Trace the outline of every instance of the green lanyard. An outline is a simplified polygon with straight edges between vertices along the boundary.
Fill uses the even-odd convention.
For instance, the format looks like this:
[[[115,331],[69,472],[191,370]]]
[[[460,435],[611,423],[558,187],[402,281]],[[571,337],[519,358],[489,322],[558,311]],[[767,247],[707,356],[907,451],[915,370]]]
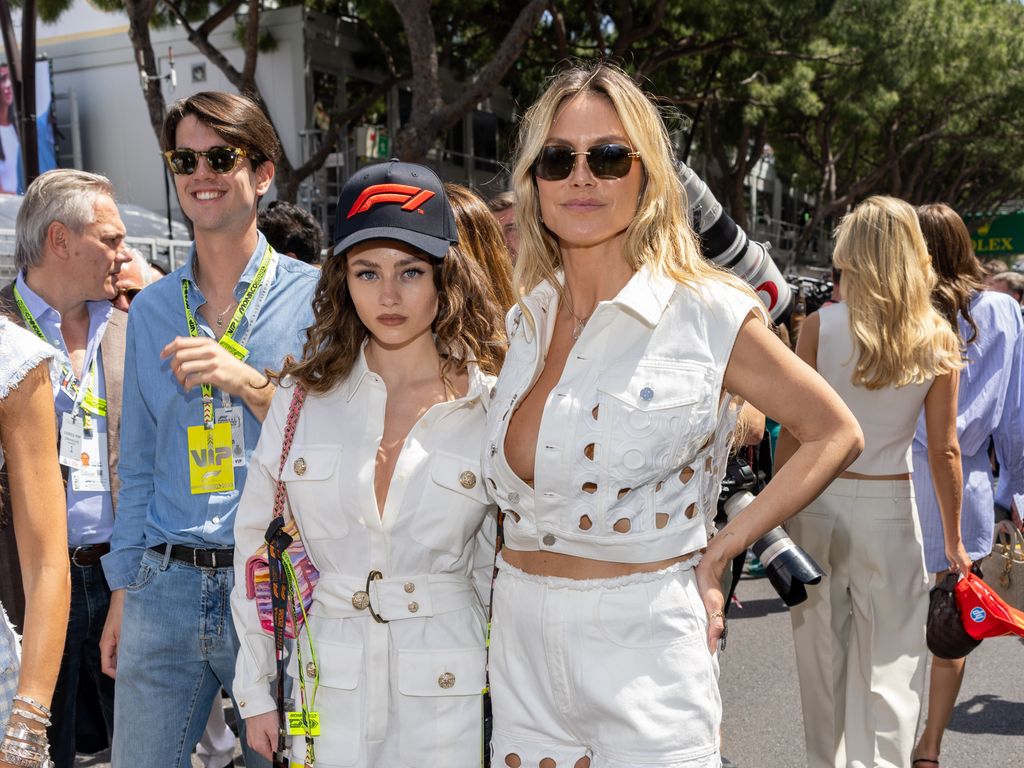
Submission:
[[[319,714],[314,707],[320,681],[318,660],[311,632],[310,621],[306,613],[292,563],[288,551],[284,550],[281,558],[287,584],[288,606],[293,622],[293,627],[297,624],[296,607],[305,621],[305,636],[311,659],[310,664],[314,680],[312,694],[307,694],[306,679],[308,670],[304,667],[302,657],[302,635],[298,632],[295,644],[298,668],[298,679],[300,690],[300,710],[301,716],[298,720],[304,732],[305,740],[305,766],[312,766],[316,762],[314,737],[320,734]]]
[[[253,280],[244,294],[229,323],[218,343],[239,360],[245,360],[249,351],[241,344],[234,340],[234,333],[238,328],[250,304],[262,285],[270,264],[273,251],[269,243]],[[213,430],[214,422],[213,390],[211,385],[204,383],[201,387],[203,406],[203,423],[206,429]],[[182,294],[185,314],[190,337],[195,338],[199,336],[198,323],[189,306],[189,280],[182,278]]]
[[[71,397],[73,402],[71,414],[74,416],[79,409],[85,412],[84,425],[86,429],[91,429],[89,414],[105,417],[107,413],[107,401],[93,391],[93,384],[98,380],[95,357],[91,366],[89,379],[90,385],[85,391],[83,401],[79,402],[79,393],[81,389],[81,382],[74,374],[69,363],[62,363],[61,380],[61,385]],[[62,351],[58,343],[47,338],[43,331],[22,298],[16,286],[13,290],[16,303],[27,327],[38,337],[58,350]]]

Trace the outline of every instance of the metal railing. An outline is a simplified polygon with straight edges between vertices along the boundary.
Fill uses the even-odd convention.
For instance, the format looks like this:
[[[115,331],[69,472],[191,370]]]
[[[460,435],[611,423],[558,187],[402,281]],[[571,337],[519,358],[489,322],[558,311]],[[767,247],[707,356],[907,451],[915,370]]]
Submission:
[[[148,261],[168,271],[172,271],[182,265],[187,258],[191,247],[191,241],[175,240],[159,238],[126,237],[125,243],[139,250]],[[0,229],[0,286],[16,278],[17,270],[14,265],[15,229]]]

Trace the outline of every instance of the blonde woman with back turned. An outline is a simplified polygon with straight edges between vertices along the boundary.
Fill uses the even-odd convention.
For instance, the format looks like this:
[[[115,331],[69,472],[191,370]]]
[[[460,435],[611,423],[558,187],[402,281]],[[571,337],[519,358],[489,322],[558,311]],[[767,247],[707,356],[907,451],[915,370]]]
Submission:
[[[951,567],[965,571],[972,565],[960,539],[961,467],[955,423],[959,371],[962,366],[958,337],[930,302],[935,277],[915,212],[907,203],[890,197],[872,197],[858,206],[840,224],[833,262],[840,271],[844,303],[831,305],[806,318],[796,353],[826,378],[858,418],[865,435],[865,451],[818,498],[788,524],[789,534],[827,571],[827,576],[791,614],[803,710],[809,768],[902,768],[909,765],[920,710],[926,659],[925,626],[929,590],[911,479],[911,443],[923,404],[928,434],[928,458],[942,519],[946,557]],[[789,463],[801,439],[784,429],[778,443],[777,466]]]
[[[598,63],[561,73],[523,119],[513,176],[520,241],[514,283],[526,293],[508,317],[510,348],[488,411],[483,470],[487,490],[504,511],[504,543],[494,594],[490,670],[494,714],[493,765],[511,768],[718,768],[721,707],[716,649],[724,628],[722,577],[726,565],[751,542],[810,502],[859,451],[860,435],[853,417],[820,377],[796,359],[766,327],[762,305],[745,284],[704,260],[690,224],[665,125],[653,103],[621,69]],[[708,541],[734,426],[737,396],[789,427],[805,441],[786,469],[724,530]]]

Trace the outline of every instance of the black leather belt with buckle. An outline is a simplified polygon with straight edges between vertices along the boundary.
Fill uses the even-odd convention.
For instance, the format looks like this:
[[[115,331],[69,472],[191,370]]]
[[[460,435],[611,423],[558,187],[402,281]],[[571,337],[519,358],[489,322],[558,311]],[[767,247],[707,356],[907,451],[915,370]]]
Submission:
[[[109,543],[100,543],[102,544],[86,545],[69,548],[69,559],[72,564],[79,567],[87,567],[99,564],[103,555],[109,553],[110,549]]]
[[[182,545],[170,545],[171,559],[201,568],[226,568],[233,567],[233,549],[212,549],[194,548]],[[153,551],[162,554],[166,553],[168,545],[164,543],[149,548]]]

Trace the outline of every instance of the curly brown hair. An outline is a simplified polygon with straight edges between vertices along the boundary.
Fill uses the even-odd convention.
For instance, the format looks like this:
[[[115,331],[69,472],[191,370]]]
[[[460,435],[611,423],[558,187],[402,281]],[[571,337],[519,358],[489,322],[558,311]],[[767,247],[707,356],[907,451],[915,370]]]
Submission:
[[[441,375],[446,380],[465,371],[469,362],[474,359],[483,372],[496,375],[504,361],[507,344],[502,310],[492,296],[487,277],[479,264],[464,254],[458,245],[452,245],[443,260],[433,260],[423,253],[423,260],[434,265],[433,275],[438,294],[438,312],[433,325],[436,346],[442,359]],[[313,300],[314,324],[309,328],[301,359],[287,356],[279,372],[269,372],[270,378],[279,382],[288,375],[312,393],[324,393],[334,388],[348,376],[369,333],[359,317],[348,288],[347,253],[330,257],[323,266]]]

